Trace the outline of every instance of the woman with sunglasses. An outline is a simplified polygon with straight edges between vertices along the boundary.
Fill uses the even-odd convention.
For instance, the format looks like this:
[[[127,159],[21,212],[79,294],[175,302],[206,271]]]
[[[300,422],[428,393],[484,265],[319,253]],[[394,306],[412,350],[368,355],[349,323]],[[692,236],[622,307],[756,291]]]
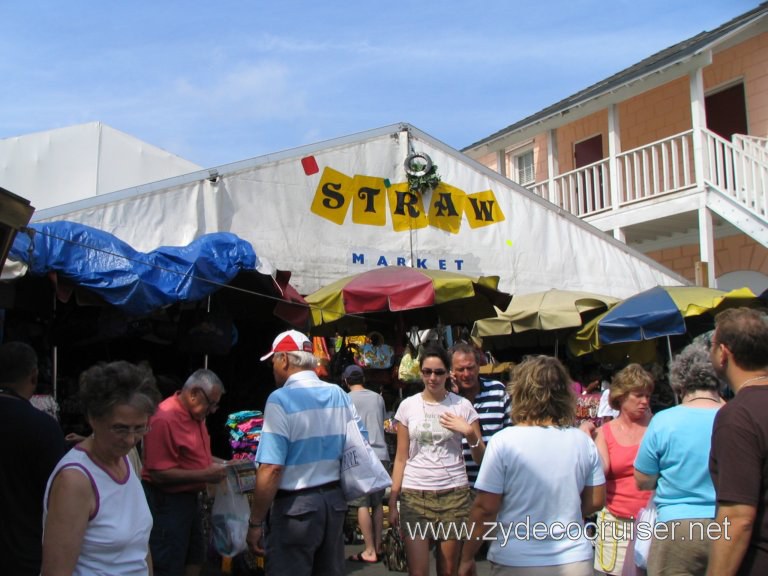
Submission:
[[[140,481],[126,456],[148,430],[149,417],[155,412],[160,396],[151,371],[123,361],[89,367],[80,377],[80,399],[93,433],[68,452],[54,469],[48,481],[44,499],[44,523],[42,576],[101,574],[119,574],[123,576],[145,576],[150,573],[149,540],[152,518]]]
[[[397,443],[389,505],[390,524],[399,528],[404,539],[409,575],[426,575],[429,571],[431,541],[437,541],[437,574],[447,576],[455,573],[458,563],[464,522],[467,518],[471,504],[470,490],[462,453],[462,437],[466,438],[475,461],[480,463],[485,449],[477,413],[468,400],[449,391],[446,386],[450,363],[448,352],[440,346],[429,346],[422,352],[420,367],[424,388],[422,392],[405,399],[400,405],[395,415],[397,423]]]

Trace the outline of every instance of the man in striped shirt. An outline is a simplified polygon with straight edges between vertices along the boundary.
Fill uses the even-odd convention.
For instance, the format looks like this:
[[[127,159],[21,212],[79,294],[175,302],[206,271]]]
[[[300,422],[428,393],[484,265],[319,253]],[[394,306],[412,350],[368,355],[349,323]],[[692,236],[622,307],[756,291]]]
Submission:
[[[347,506],[340,484],[340,473],[346,426],[345,414],[354,409],[348,396],[339,386],[321,381],[314,371],[316,364],[310,340],[300,332],[290,330],[276,336],[271,351],[260,359],[271,360],[277,389],[268,397],[264,413],[264,423],[256,458],[259,464],[250,515],[247,542],[252,552],[266,555],[266,576],[282,576],[290,574],[324,574],[330,576],[342,576],[345,572],[343,529]]]
[[[510,399],[506,391],[506,387],[502,382],[495,380],[480,378],[477,351],[472,345],[465,343],[459,343],[450,348],[451,360],[451,375],[454,382],[458,387],[458,392],[472,403],[479,416],[483,439],[486,444],[492,435],[503,428],[511,425],[510,410]],[[465,439],[462,439],[463,453],[470,487],[473,487],[479,471],[479,466],[472,458],[470,449]]]

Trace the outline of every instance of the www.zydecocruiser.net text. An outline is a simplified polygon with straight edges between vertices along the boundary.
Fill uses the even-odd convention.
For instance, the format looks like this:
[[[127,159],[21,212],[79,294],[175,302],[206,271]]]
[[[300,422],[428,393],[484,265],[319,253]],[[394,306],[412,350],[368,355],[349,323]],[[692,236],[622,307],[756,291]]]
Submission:
[[[730,540],[729,530],[731,522],[726,518],[722,525],[714,521],[703,521],[656,523],[640,522],[626,523],[623,528],[614,523],[590,522],[585,523],[575,522],[566,523],[533,521],[527,516],[524,520],[513,522],[454,523],[450,522],[438,523],[427,522],[419,523],[406,522],[403,526],[403,535],[411,539],[468,540],[499,541],[501,546],[505,546],[510,540],[579,540],[583,538],[594,541],[602,536],[606,539],[669,540],[712,540],[721,539]]]

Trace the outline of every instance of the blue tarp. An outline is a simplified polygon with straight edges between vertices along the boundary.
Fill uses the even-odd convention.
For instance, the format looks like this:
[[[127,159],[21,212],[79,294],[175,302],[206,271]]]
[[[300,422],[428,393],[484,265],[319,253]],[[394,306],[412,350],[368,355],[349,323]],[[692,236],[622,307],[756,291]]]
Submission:
[[[256,270],[259,261],[250,243],[231,233],[214,233],[202,236],[185,247],[160,247],[147,253],[137,251],[111,234],[85,225],[64,221],[30,224],[28,232],[18,232],[8,258],[26,263],[32,275],[44,275],[52,271],[97,294],[106,301],[130,315],[143,315],[179,301],[196,301],[204,298],[232,280],[242,270]]]

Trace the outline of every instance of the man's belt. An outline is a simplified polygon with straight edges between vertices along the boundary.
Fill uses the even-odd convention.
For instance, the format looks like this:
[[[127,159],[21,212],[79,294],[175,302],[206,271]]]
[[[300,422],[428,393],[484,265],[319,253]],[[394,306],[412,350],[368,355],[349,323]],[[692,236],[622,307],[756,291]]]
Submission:
[[[274,497],[277,499],[309,493],[329,491],[340,487],[340,481],[334,481],[325,484],[294,490],[278,490]]]

